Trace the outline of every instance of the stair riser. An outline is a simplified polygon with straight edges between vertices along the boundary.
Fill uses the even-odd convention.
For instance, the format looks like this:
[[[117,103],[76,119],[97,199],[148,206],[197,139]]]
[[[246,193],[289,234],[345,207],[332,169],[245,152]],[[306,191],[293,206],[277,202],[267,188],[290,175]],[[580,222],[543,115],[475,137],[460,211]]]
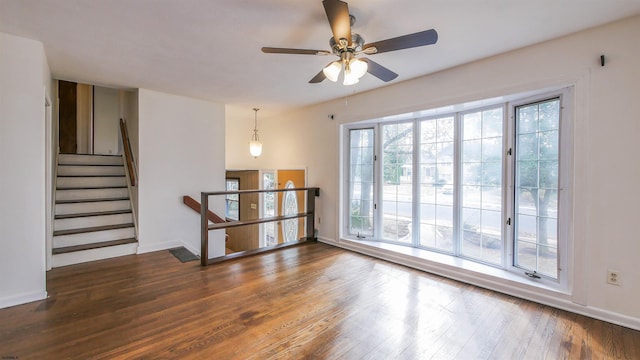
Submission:
[[[135,236],[134,227],[129,228],[108,230],[66,235],[53,236],[53,248],[57,248],[81,245],[116,240],[130,238],[134,238]]]
[[[128,198],[128,188],[104,188],[102,189],[84,189],[62,190],[56,190],[56,200],[95,200],[115,198]]]
[[[96,216],[91,216],[75,218],[61,219],[56,219],[54,222],[54,231],[84,228],[102,226],[133,223],[132,213],[128,213],[126,214],[120,214]]]
[[[55,214],[58,215],[77,214],[109,211],[130,210],[131,208],[130,200],[120,200],[118,201],[111,201],[95,202],[81,203],[59,204],[55,204]]]
[[[62,165],[58,167],[58,175],[61,176],[111,176],[118,175],[120,176],[125,175],[124,168],[123,166],[62,166]]]
[[[121,156],[101,156],[89,155],[67,154],[60,154],[58,159],[60,165],[123,165],[123,160]]]
[[[57,186],[59,189],[64,188],[87,188],[110,187],[118,187],[127,186],[125,177],[57,177]]]
[[[60,267],[80,263],[104,259],[127,255],[137,254],[137,243],[133,243],[131,244],[127,244],[96,249],[72,252],[72,253],[57,254],[52,256],[52,267]]]

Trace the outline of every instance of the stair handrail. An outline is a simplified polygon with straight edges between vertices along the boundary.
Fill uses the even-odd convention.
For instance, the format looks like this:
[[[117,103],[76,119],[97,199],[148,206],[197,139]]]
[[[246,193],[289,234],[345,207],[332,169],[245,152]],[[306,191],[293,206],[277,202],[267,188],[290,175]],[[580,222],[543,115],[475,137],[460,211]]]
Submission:
[[[133,158],[133,154],[131,150],[131,146],[125,121],[123,118],[120,118],[120,127],[123,144],[124,153],[127,165],[131,186],[136,186],[136,174],[137,170],[135,167],[135,159]]]
[[[201,209],[201,204],[195,200],[195,199],[190,196],[185,195],[184,197],[183,195],[183,203],[198,213],[200,213]],[[227,221],[210,210],[207,211],[207,216],[208,220],[215,224],[224,223]]]
[[[210,264],[241,257],[251,256],[260,253],[300,244],[306,242],[317,241],[315,226],[315,197],[320,197],[320,189],[316,187],[252,190],[223,191],[209,192],[201,192],[200,215],[201,213],[201,255],[200,253],[201,266],[206,266]],[[289,192],[293,192],[302,191],[306,191],[306,211],[301,213],[239,221],[230,221],[209,225],[209,196],[222,196],[239,194]],[[208,230],[214,230],[279,221],[294,219],[297,218],[306,218],[306,233],[305,237],[297,241],[269,246],[262,248],[238,252],[233,254],[211,259],[208,258],[209,237]]]

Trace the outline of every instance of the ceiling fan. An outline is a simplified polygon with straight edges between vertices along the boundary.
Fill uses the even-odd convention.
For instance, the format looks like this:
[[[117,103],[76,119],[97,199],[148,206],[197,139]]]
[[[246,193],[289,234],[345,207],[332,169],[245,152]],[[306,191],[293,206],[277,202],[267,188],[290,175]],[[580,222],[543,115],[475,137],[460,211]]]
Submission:
[[[357,58],[360,54],[370,55],[433,44],[437,42],[438,36],[437,32],[433,29],[405,35],[371,43],[367,43],[359,34],[351,32],[351,27],[355,22],[355,17],[349,14],[348,3],[338,0],[323,0],[323,4],[333,35],[330,41],[331,51],[321,50],[266,47],[262,47],[263,53],[311,55],[337,55],[341,60],[331,62],[309,81],[309,83],[320,83],[326,78],[333,82],[337,81],[341,71],[344,67],[344,74],[343,85],[351,85],[357,83],[362,76],[368,72],[383,81],[387,82],[396,78],[398,74],[383,66],[367,58]]]

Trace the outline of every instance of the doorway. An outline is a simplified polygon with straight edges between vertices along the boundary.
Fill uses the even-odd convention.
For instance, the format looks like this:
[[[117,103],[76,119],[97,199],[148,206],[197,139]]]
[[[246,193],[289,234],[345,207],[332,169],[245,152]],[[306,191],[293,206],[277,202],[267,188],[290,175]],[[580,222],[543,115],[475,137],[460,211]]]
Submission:
[[[305,200],[305,191],[286,191],[284,192],[278,192],[277,209],[281,215],[290,215],[303,212],[306,207]],[[304,236],[305,222],[303,218],[278,221],[278,244],[282,243],[296,241]],[[301,188],[306,186],[306,174],[305,170],[277,170],[277,189],[284,189]]]

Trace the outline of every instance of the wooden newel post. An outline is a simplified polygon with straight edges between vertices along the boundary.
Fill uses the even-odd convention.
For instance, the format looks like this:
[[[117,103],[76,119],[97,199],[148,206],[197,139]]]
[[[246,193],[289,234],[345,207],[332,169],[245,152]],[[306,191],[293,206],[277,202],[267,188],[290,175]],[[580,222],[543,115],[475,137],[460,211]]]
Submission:
[[[319,196],[319,188],[309,188],[307,191],[307,197],[306,201],[307,207],[306,237],[307,240],[317,240],[315,233],[315,197]]]
[[[209,240],[208,231],[208,220],[207,216],[208,206],[208,196],[204,191],[201,194],[201,256],[200,254],[201,261],[201,266],[208,266],[208,244]]]

